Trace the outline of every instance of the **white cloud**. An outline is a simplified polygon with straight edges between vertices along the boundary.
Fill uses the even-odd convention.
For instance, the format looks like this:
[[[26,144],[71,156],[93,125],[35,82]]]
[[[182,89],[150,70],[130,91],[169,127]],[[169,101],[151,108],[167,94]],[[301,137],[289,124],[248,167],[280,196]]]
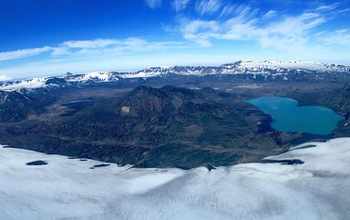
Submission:
[[[211,44],[209,40],[211,33],[214,35],[214,33],[218,32],[220,28],[220,25],[215,21],[209,21],[195,20],[188,23],[182,27],[183,36],[185,39],[193,41],[197,43],[202,46],[206,47],[211,46]],[[207,34],[202,34],[202,33],[206,33]]]
[[[62,55],[75,54],[91,54],[100,51],[105,48],[111,48],[119,46],[124,42],[122,40],[114,39],[95,39],[93,40],[84,40],[70,41],[66,41],[62,43],[57,47],[53,47],[53,50],[52,55],[58,56]]]
[[[348,29],[340,29],[342,30],[337,30],[333,32],[324,34],[321,36],[321,39],[327,44],[332,45],[336,44],[337,45],[341,45],[350,46],[350,30]]]
[[[221,8],[222,4],[223,3],[219,0],[197,0],[195,8],[196,12],[203,16],[204,15],[210,15],[216,12]]]
[[[228,16],[233,16],[236,10],[234,6],[232,5],[225,5],[222,10],[219,16],[219,17]]]
[[[12,80],[12,78],[6,75],[0,75],[0,81],[8,81]]]
[[[276,16],[277,15],[277,11],[273,10],[271,10],[267,12],[262,18],[263,19],[269,19]]]
[[[60,47],[55,48],[55,53],[53,53],[57,55],[64,54],[87,54],[100,53],[98,54],[114,52],[141,51],[156,49],[160,49],[169,47],[172,45],[177,45],[180,43],[171,41],[167,42],[149,42],[145,40],[140,38],[132,37],[133,38],[128,38],[124,40],[114,39],[103,39],[80,41],[69,41],[62,43]]]
[[[340,12],[338,13],[345,13],[350,11],[350,8],[346,8],[338,11]]]
[[[6,52],[0,52],[0,61],[12,60],[17,59],[29,57],[34,56],[50,51],[52,48],[48,46],[44,46],[46,47],[39,48],[23,49],[14,51]]]
[[[69,48],[67,47],[54,47],[53,50],[52,55],[59,55],[57,56],[61,55],[65,55],[70,54]]]
[[[257,16],[258,9],[253,10],[248,6],[239,6],[234,9],[230,6],[226,5],[221,11],[221,13],[230,14],[232,16],[225,18],[218,17],[220,18],[214,20],[198,19],[193,20],[187,19],[180,20],[180,29],[185,39],[195,42],[202,46],[210,46],[212,40],[217,39],[248,41],[253,41],[257,42],[264,47],[273,47],[285,50],[294,50],[299,49],[309,42],[309,36],[311,31],[328,21],[329,19],[326,14],[319,12],[304,12],[295,16],[281,16],[273,21],[266,24],[261,23],[262,19],[268,19],[276,15],[277,11],[270,11],[263,15]]]
[[[120,43],[120,41],[119,40],[111,39],[94,39],[96,40],[92,40],[74,41],[67,41],[62,43],[62,47],[73,48],[83,49],[98,48],[103,48],[112,45]]]
[[[327,19],[321,15],[317,13],[302,13],[301,15],[288,17],[283,20],[273,23],[267,26],[270,33],[274,33],[286,35],[293,35],[297,34],[298,35],[302,34],[306,31],[314,28],[326,22]]]
[[[182,20],[180,25],[183,36],[185,39],[193,41],[203,46],[209,46],[211,45],[210,41],[213,39],[221,39],[240,40],[244,40],[251,37],[251,35],[245,36],[256,29],[256,28],[252,26],[253,20],[249,22],[249,8],[243,8],[239,7],[238,12],[236,8],[234,14],[239,13],[239,14],[235,16],[222,21],[218,19],[219,20]]]
[[[256,36],[261,45],[265,47],[275,47],[279,49],[288,50],[296,50],[303,46],[307,44],[309,40],[308,37],[311,30],[323,24],[327,21],[327,18],[317,13],[302,13],[301,15],[295,16],[286,17],[285,19],[272,23],[271,23],[264,28],[260,30],[261,35]]]
[[[335,4],[326,5],[322,5],[316,8],[315,11],[327,11],[336,9],[339,5],[339,3],[333,3]]]
[[[185,9],[190,1],[191,0],[174,0],[172,4],[173,8],[177,11],[180,11]]]
[[[140,38],[133,37],[121,40],[119,39],[101,39],[77,41],[66,41],[62,43],[57,46],[45,46],[41,48],[24,49],[20,50],[4,52],[0,52],[0,61],[14,60],[36,56],[47,52],[46,57],[52,55],[56,57],[66,55],[84,55],[109,53],[122,52],[139,51],[154,50],[161,50],[169,48],[180,45],[180,43],[175,41],[155,42],[150,42]]]
[[[145,0],[146,3],[150,8],[155,9],[161,6],[162,4],[162,0]]]

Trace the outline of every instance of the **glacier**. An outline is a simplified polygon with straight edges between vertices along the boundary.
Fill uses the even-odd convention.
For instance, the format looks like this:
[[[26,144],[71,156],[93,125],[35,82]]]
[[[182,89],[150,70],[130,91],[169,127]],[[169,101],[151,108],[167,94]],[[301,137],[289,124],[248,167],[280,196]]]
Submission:
[[[350,159],[350,138],[339,138],[324,142],[315,142],[299,145],[280,155],[268,157],[267,160],[286,160],[297,159],[303,161],[303,164],[286,165],[282,163],[254,163],[240,164],[228,167],[218,167],[210,171],[203,167],[190,170],[183,170],[175,168],[162,169],[142,168],[134,168],[130,165],[123,166],[113,165],[91,169],[90,168],[102,162],[92,160],[70,159],[64,156],[44,154],[26,150],[0,147],[0,219],[82,219],[348,219],[350,215]],[[26,163],[37,160],[45,161],[49,165],[39,166],[27,166]]]

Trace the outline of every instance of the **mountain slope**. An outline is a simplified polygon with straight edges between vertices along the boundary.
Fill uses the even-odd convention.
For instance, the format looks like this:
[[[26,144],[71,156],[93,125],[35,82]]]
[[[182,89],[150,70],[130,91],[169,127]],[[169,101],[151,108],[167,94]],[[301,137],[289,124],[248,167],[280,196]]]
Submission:
[[[8,127],[0,133],[2,143],[9,144],[13,146],[27,148],[48,153],[57,153],[72,156],[85,157],[122,164],[133,164],[144,167],[176,167],[189,168],[210,164],[216,166],[258,160],[268,155],[279,153],[289,147],[282,143],[278,133],[270,131],[261,136],[259,132],[259,120],[267,119],[266,115],[254,116],[251,120],[248,111],[256,112],[255,108],[244,102],[237,103],[234,107],[223,103],[222,99],[229,100],[230,94],[218,92],[210,88],[205,88],[201,90],[193,90],[168,86],[161,89],[141,86],[134,89],[118,100],[110,100],[98,102],[87,106],[72,114],[64,114],[36,123],[30,122],[28,127],[24,121],[21,129]],[[73,107],[78,103],[65,104],[66,107]],[[7,131],[11,131],[11,139],[8,135]],[[82,106],[82,102],[77,104]]]
[[[39,98],[34,96],[29,96],[29,95],[14,91],[0,91],[0,122],[15,122],[20,121],[26,119],[31,115],[42,114],[45,110],[45,106],[53,101],[48,99],[48,97],[43,98]],[[40,96],[40,94],[37,95]]]

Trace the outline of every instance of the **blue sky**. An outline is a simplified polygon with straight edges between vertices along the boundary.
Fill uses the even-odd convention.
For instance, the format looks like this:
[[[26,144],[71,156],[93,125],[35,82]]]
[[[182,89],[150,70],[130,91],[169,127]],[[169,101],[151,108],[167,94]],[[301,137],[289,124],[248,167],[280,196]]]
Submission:
[[[261,0],[240,1],[220,0],[32,0],[0,0],[0,80],[24,78],[48,75],[61,75],[69,71],[74,73],[101,70],[130,71],[152,66],[179,65],[217,65],[238,60],[264,59],[295,60],[312,60],[331,63],[350,64],[350,0],[339,1]]]

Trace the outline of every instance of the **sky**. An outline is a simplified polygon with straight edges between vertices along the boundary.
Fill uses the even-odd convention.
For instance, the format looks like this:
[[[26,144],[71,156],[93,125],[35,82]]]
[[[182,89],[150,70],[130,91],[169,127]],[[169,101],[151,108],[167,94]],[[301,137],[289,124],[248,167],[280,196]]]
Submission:
[[[234,0],[35,0],[0,0],[0,81],[24,78],[54,75],[62,75],[68,72],[79,73],[93,71],[133,71],[152,66],[197,65],[219,65],[240,60],[303,60],[350,65],[350,0],[339,1],[319,0],[250,0],[246,1]]]

